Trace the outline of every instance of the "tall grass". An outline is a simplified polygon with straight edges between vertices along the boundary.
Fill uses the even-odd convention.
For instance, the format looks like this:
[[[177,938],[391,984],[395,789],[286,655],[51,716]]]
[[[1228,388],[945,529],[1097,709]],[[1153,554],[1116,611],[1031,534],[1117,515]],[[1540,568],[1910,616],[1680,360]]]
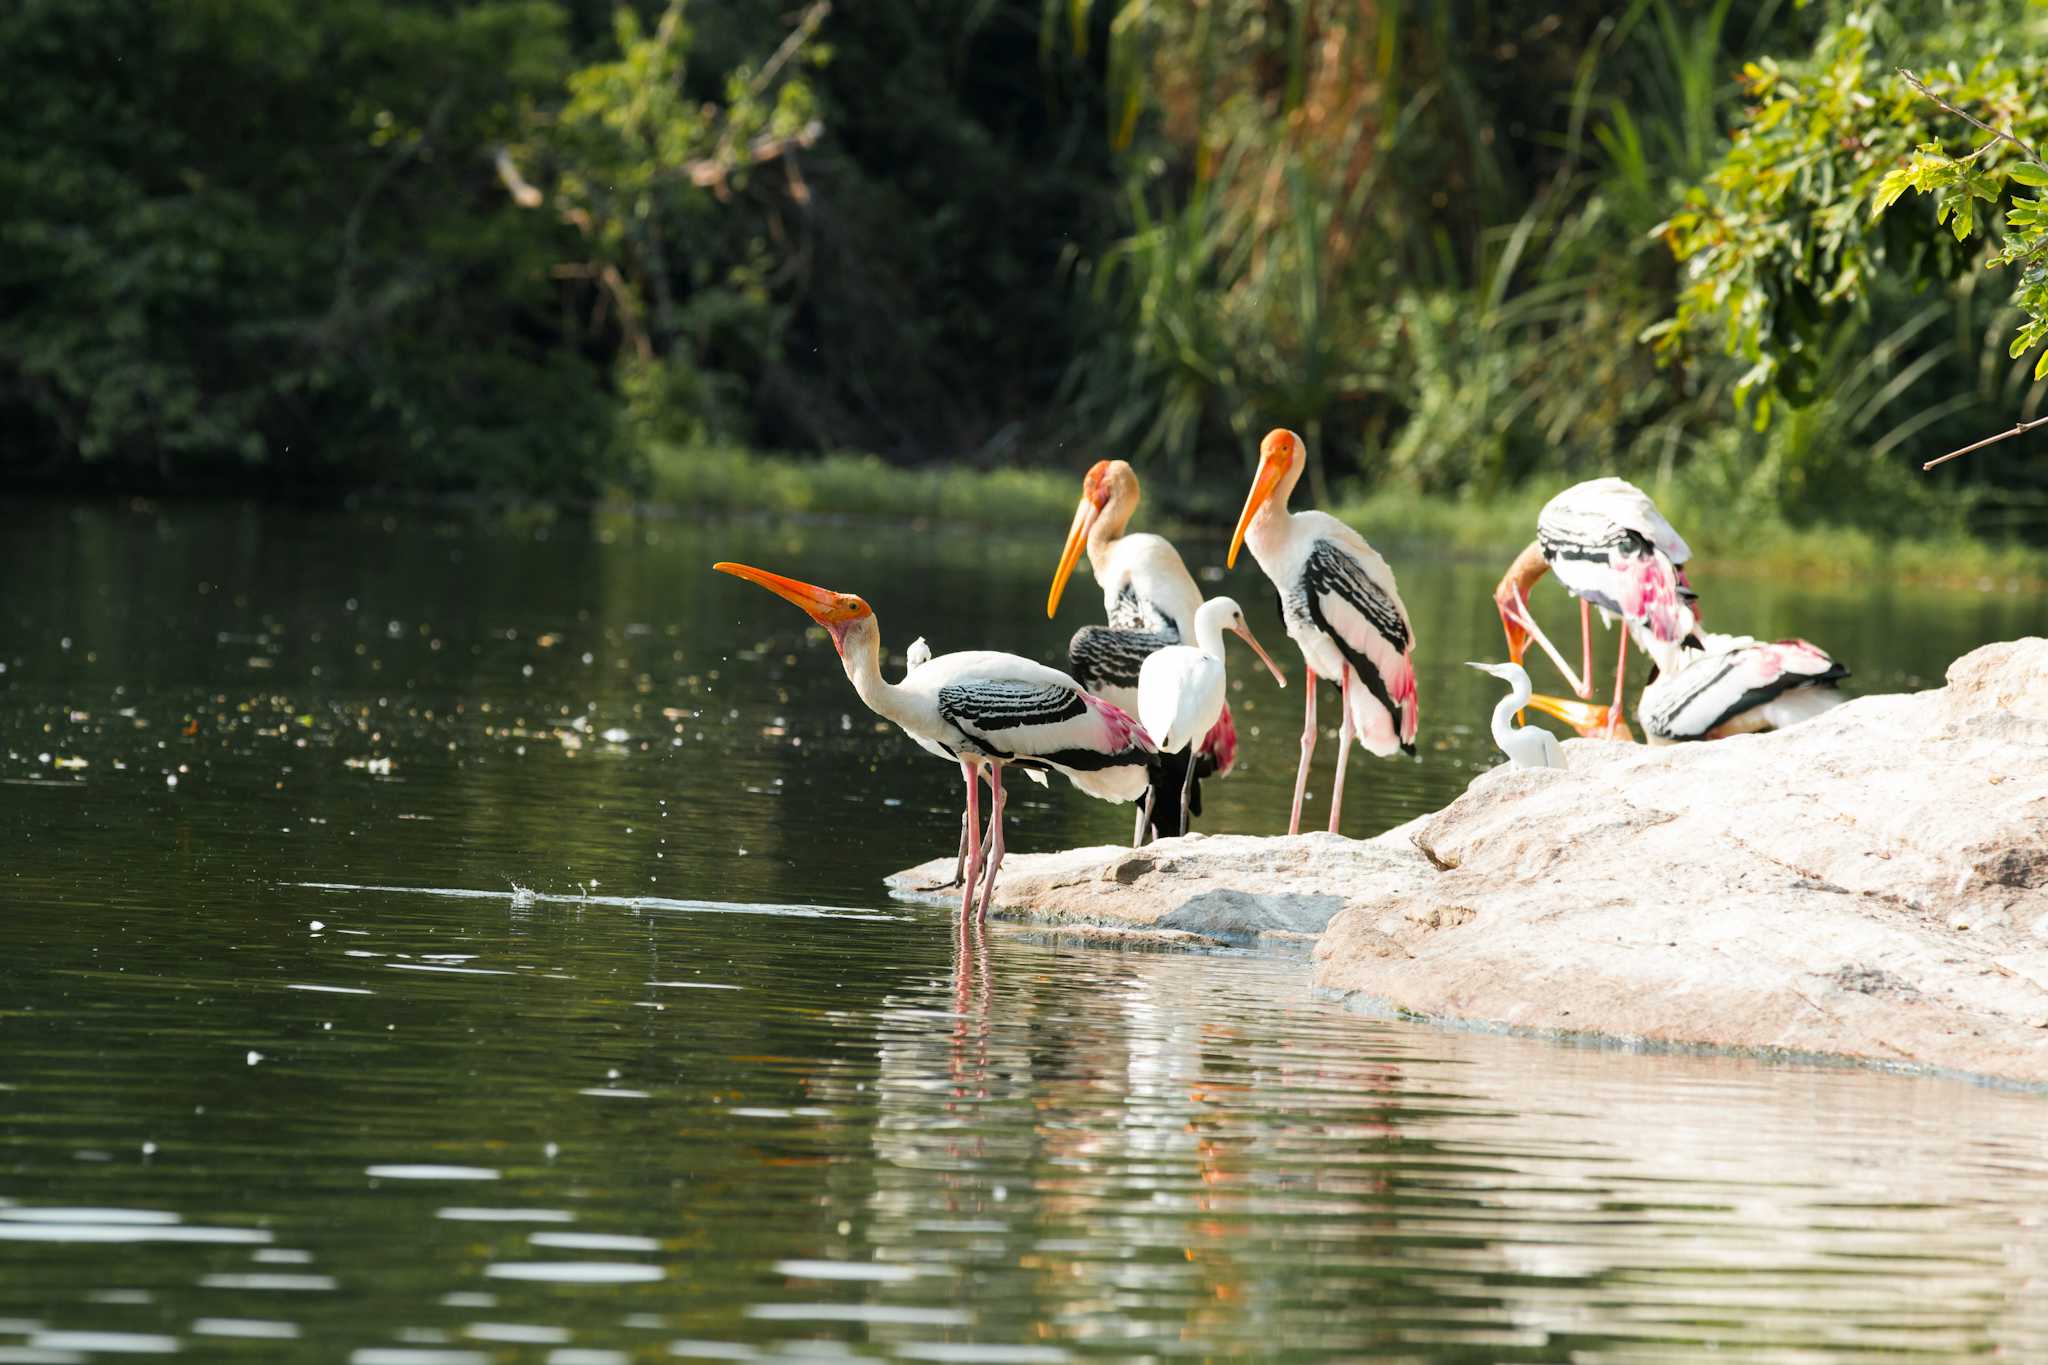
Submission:
[[[731,449],[664,446],[647,452],[650,477],[645,492],[633,498],[689,515],[726,516],[737,513],[842,519],[883,526],[926,521],[1056,536],[1068,522],[1079,489],[1077,473],[1040,470],[904,469],[871,456],[844,454],[811,459]],[[1889,577],[1938,583],[2048,585],[2048,551],[2004,540],[1989,541],[1952,526],[1921,527],[1896,533],[1834,524],[1795,525],[1775,516],[1759,516],[1705,488],[1680,484],[1659,490],[1660,503],[1700,556],[1719,572],[1794,574],[1809,580]],[[1415,545],[1505,560],[1530,540],[1538,510],[1564,483],[1554,480],[1508,489],[1486,497],[1384,489],[1340,495],[1328,508],[1375,542],[1389,546]],[[1167,531],[1191,528],[1218,535],[1235,519],[1237,489],[1205,491],[1191,500],[1148,488],[1147,527]]]

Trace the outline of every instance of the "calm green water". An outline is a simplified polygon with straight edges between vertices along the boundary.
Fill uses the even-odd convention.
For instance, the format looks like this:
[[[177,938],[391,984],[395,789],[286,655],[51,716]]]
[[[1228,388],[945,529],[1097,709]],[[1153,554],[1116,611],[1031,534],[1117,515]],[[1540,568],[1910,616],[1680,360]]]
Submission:
[[[2048,1357],[2048,1111],[2041,1097],[1876,1073],[1572,1049],[1368,1021],[1310,998],[1302,964],[1077,950],[992,932],[961,942],[947,914],[885,899],[882,875],[954,844],[955,776],[860,710],[829,649],[792,607],[706,566],[739,557],[869,596],[889,642],[1053,652],[1096,604],[1084,582],[1056,625],[1041,610],[1061,528],[1017,540],[894,530],[615,521],[514,532],[428,518],[11,507],[0,643],[0,817],[9,836],[0,937],[0,1362],[122,1359],[615,1362],[784,1355],[972,1361],[1272,1356],[1475,1361]],[[1490,759],[1480,733],[1497,685],[1460,664],[1500,653],[1487,593],[1499,567],[1389,545],[1421,637],[1422,761],[1353,760],[1346,830],[1364,835],[1444,802]],[[2035,600],[1703,578],[1714,625],[1822,641],[1871,689],[1925,684],[1970,644],[2048,627]],[[1272,831],[1285,821],[1300,702],[1241,670],[1242,772],[1211,788],[1211,829]],[[1060,788],[1013,799],[1015,850],[1118,839],[1128,814]],[[1244,568],[1227,580],[1286,659],[1268,591]],[[1575,614],[1546,588],[1546,620],[1569,629]]]

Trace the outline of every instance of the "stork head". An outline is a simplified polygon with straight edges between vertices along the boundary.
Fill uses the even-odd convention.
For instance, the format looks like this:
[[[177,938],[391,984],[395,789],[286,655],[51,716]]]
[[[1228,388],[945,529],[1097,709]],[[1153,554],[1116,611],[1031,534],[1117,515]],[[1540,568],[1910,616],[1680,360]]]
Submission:
[[[1299,436],[1287,429],[1274,429],[1262,440],[1259,466],[1236,528],[1226,560],[1226,567],[1233,567],[1248,530],[1262,509],[1278,495],[1283,502],[1298,480],[1306,464],[1306,447]]]
[[[836,649],[843,654],[848,635],[864,622],[874,623],[874,613],[865,601],[856,595],[835,592],[754,567],[731,562],[717,562],[713,569],[754,583],[797,605],[830,634]]]
[[[1082,492],[1047,599],[1047,617],[1053,617],[1065,586],[1084,548],[1099,524],[1109,537],[1120,534],[1140,501],[1140,489],[1134,469],[1124,460],[1099,460],[1084,476]]]

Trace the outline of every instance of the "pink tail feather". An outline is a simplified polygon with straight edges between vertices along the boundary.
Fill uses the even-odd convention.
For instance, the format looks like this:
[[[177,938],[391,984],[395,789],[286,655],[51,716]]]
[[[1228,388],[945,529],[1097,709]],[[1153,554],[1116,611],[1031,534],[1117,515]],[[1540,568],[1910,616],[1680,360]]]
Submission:
[[[1226,703],[1219,717],[1199,746],[1200,755],[1214,764],[1214,776],[1226,776],[1234,765],[1237,749],[1237,736],[1231,711]]]
[[[1623,569],[1623,592],[1620,604],[1627,620],[1643,622],[1656,640],[1663,643],[1678,642],[1690,634],[1694,624],[1692,613],[1681,597],[1679,571],[1663,554],[1653,551],[1628,559]]]
[[[1083,701],[1104,723],[1107,753],[1120,754],[1133,749],[1149,754],[1158,752],[1156,743],[1137,720],[1115,705],[1101,698],[1083,691],[1080,695]]]

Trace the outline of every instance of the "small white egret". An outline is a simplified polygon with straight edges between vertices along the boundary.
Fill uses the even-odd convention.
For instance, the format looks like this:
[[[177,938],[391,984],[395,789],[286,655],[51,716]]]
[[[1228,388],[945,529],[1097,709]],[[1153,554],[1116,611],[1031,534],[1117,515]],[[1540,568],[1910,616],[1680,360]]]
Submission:
[[[1528,674],[1518,663],[1508,662],[1493,664],[1469,661],[1468,665],[1509,683],[1509,693],[1494,709],[1491,720],[1491,734],[1496,744],[1508,758],[1512,766],[1538,768],[1564,768],[1566,764],[1560,743],[1549,731],[1540,727],[1513,725],[1512,716],[1530,702],[1533,689]]]

